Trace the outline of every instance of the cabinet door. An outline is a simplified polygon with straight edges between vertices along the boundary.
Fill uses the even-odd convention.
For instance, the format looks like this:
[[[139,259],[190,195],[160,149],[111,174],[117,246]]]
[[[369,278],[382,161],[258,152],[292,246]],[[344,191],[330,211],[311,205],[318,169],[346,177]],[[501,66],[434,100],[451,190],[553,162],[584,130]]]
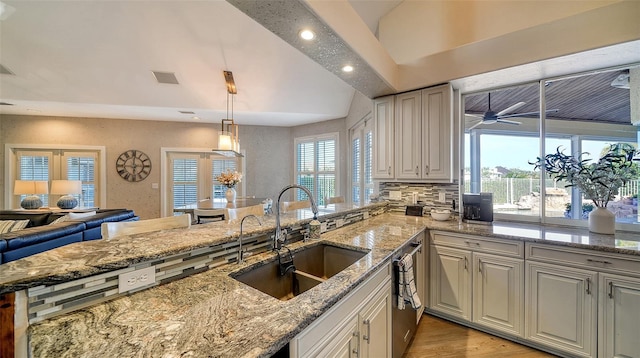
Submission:
[[[361,357],[358,345],[358,326],[357,317],[353,317],[339,332],[318,354],[314,354],[315,357],[333,357],[340,358]]]
[[[452,180],[452,125],[453,121],[452,108],[452,88],[449,84],[423,90],[422,95],[422,165],[421,169],[423,173],[422,177],[429,180],[448,181]]]
[[[427,305],[427,299],[426,295],[427,291],[426,287],[427,283],[426,276],[427,272],[426,265],[426,258],[425,258],[428,246],[424,234],[418,241],[418,243],[423,245],[421,249],[416,252],[414,265],[416,290],[419,298],[420,298],[422,305],[416,312],[417,317],[415,318],[418,324]]]
[[[523,336],[524,324],[524,260],[477,253],[473,252],[473,322],[507,333],[521,337]]]
[[[432,310],[437,311],[459,318],[470,321],[471,319],[471,296],[470,277],[471,255],[470,251],[448,248],[434,245],[430,247],[431,252],[430,261],[430,302]]]
[[[596,272],[560,266],[531,262],[526,262],[527,288],[525,301],[526,313],[526,339],[536,342],[567,352],[572,355],[582,357],[591,357],[596,355],[596,331],[597,293]]]
[[[606,274],[600,274],[600,297],[601,306],[599,324],[599,357],[640,357],[640,279]]]
[[[422,141],[421,134],[421,123],[422,119],[421,106],[421,91],[415,91],[396,96],[395,107],[396,152],[395,162],[396,166],[396,179],[418,179],[422,177],[421,162],[421,145]]]
[[[391,357],[391,339],[392,335],[391,328],[391,322],[392,298],[390,285],[387,285],[371,302],[367,304],[359,314],[360,324],[359,328],[360,336],[360,357]]]
[[[374,179],[385,179],[394,178],[394,96],[387,96],[374,101],[374,129],[373,134],[374,138],[373,147],[373,171],[372,175]]]

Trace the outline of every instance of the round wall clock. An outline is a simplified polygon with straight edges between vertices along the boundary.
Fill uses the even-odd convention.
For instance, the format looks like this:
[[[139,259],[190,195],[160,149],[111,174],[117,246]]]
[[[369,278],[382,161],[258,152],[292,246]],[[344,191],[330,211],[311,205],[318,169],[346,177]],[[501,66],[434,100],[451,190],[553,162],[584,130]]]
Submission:
[[[144,180],[150,173],[151,169],[151,160],[146,154],[138,150],[132,149],[124,152],[117,158],[116,165],[116,169],[119,175],[124,179],[131,182],[136,182]]]

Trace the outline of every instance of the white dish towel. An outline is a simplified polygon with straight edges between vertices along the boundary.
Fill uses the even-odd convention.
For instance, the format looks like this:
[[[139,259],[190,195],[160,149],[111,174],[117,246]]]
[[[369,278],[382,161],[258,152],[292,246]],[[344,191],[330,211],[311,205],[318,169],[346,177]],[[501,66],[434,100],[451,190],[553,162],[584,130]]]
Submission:
[[[413,271],[413,266],[412,255],[404,254],[398,263],[399,272],[398,287],[398,309],[403,310],[405,307],[405,303],[410,303],[414,310],[421,307],[421,302],[417,294]]]

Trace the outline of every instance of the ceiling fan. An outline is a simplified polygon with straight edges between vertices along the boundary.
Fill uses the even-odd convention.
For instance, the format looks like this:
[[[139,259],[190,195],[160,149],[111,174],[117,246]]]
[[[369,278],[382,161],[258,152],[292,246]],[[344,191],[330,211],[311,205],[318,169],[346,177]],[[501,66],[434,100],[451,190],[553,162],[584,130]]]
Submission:
[[[472,117],[480,118],[480,121],[469,128],[469,130],[474,128],[482,124],[488,124],[501,123],[517,125],[522,124],[519,122],[506,119],[512,117],[520,117],[530,115],[539,114],[539,111],[522,113],[511,113],[526,104],[526,102],[520,102],[516,103],[505,109],[498,112],[492,111],[491,106],[491,100],[490,93],[488,93],[488,109],[483,115],[471,114],[465,114]],[[546,110],[547,113],[553,112],[557,112],[559,110],[556,109],[552,110]]]

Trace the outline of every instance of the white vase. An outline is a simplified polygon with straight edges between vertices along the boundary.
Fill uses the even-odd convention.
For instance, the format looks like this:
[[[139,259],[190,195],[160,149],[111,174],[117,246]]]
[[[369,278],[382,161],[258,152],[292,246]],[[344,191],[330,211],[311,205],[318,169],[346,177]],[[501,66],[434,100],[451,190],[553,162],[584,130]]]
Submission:
[[[589,231],[596,233],[605,234],[615,234],[615,215],[611,211],[606,208],[597,207],[592,211],[590,212],[588,220],[589,224]]]
[[[226,190],[225,194],[227,202],[232,203],[234,203],[236,199],[236,193],[235,188],[231,187]]]

